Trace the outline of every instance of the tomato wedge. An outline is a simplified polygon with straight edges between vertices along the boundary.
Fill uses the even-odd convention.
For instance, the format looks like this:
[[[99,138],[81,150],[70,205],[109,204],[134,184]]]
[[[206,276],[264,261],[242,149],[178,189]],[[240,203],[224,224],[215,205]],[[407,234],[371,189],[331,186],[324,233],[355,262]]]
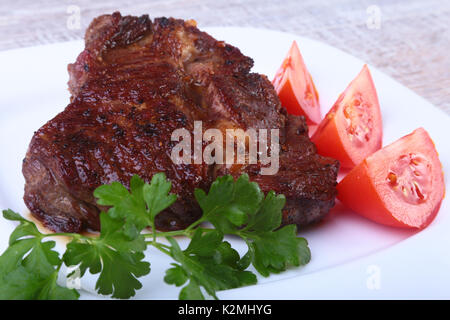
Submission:
[[[307,69],[296,42],[294,40],[290,49],[280,68],[277,72],[272,82],[276,90],[282,104],[290,114],[306,116],[305,117],[308,124],[312,123],[316,124],[321,121],[321,117],[319,101],[319,97],[311,76]]]
[[[430,224],[439,210],[445,191],[444,178],[441,164],[433,142],[423,127],[419,129],[374,153],[350,171],[338,185],[338,199],[348,207],[359,214],[379,223],[395,227],[412,228],[423,228]]]
[[[382,142],[382,119],[377,95],[375,87],[367,65],[364,65],[361,71],[340,96],[318,127],[311,139],[316,144],[319,154],[340,160],[342,168],[352,168],[359,163],[369,155],[381,148]]]

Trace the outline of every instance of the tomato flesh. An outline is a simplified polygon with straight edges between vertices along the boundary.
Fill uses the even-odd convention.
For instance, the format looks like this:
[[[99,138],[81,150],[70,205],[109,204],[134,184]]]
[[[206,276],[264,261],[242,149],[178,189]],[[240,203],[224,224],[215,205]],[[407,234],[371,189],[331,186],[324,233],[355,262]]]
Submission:
[[[410,134],[374,153],[350,171],[338,185],[338,199],[352,210],[374,221],[387,225],[406,228],[423,228],[430,224],[439,210],[445,191],[444,179],[441,165],[434,144],[425,129],[419,128]]]
[[[381,148],[382,140],[382,119],[377,94],[368,68],[366,64],[358,75],[341,95],[322,121],[311,139],[316,144],[319,154],[340,160],[342,168],[352,168],[369,155]]]
[[[311,76],[307,69],[296,42],[294,41],[288,53],[281,66],[277,72],[272,82],[282,104],[290,114],[306,116],[305,117],[308,124],[318,124],[321,120],[321,115],[320,110],[319,97]]]
[[[348,105],[344,106],[343,110],[344,120],[344,125],[347,132],[348,138],[354,145],[358,147],[362,147],[370,141],[373,131],[373,115],[366,109],[372,107],[364,104],[362,97],[359,96],[354,98]]]
[[[400,156],[390,167],[387,178],[390,186],[395,194],[400,200],[413,204],[420,204],[428,199],[431,192],[431,187],[432,183],[431,178],[431,165],[427,159],[423,155],[414,153],[408,153]]]

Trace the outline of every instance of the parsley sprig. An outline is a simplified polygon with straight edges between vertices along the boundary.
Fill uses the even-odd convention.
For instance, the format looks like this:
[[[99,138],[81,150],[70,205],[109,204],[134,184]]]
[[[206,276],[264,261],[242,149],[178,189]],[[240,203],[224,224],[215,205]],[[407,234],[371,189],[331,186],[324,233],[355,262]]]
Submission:
[[[171,193],[171,183],[162,172],[154,175],[150,183],[146,183],[136,175],[131,178],[129,190],[118,182],[98,187],[94,193],[99,205],[109,207],[108,211],[100,214],[101,229],[98,237],[69,233],[41,233],[33,222],[10,210],[3,210],[3,217],[20,223],[10,236],[9,246],[0,257],[0,299],[78,299],[79,292],[60,286],[57,280],[61,266],[78,267],[82,277],[87,271],[98,276],[96,287],[97,293],[123,299],[132,297],[142,286],[139,278],[150,273],[150,263],[145,261],[145,252],[148,246],[153,246],[174,260],[164,278],[165,282],[181,288],[179,299],[204,299],[210,297],[217,299],[217,291],[255,284],[257,279],[250,266],[264,277],[281,272],[292,266],[304,265],[310,261],[310,251],[305,238],[297,237],[296,225],[288,225],[280,228],[285,197],[270,191],[266,196],[255,182],[250,182],[248,176],[244,174],[235,181],[231,176],[219,177],[212,185],[208,193],[200,189],[195,189],[195,197],[203,212],[199,220],[183,230],[167,232],[155,232],[155,216],[176,202],[176,195]],[[248,251],[241,257],[225,238],[228,234],[239,237],[247,243]],[[47,239],[58,234],[71,238],[63,255],[54,250],[55,242]],[[174,237],[182,235],[191,239],[187,248],[182,249]],[[215,228],[205,228],[200,225],[207,221]],[[152,233],[143,232],[147,227],[151,227]],[[162,237],[166,238],[165,242],[158,240]]]

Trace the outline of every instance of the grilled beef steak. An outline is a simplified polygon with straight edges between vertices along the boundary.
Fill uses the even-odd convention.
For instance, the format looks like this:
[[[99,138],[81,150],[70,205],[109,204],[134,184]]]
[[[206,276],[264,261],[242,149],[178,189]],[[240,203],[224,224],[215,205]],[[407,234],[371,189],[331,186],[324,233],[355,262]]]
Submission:
[[[161,230],[173,230],[184,228],[200,216],[200,211],[192,193],[196,187],[206,190],[218,175],[229,174],[237,176],[246,171],[252,180],[258,182],[264,192],[271,190],[287,195],[287,204],[283,214],[283,223],[305,225],[321,219],[334,204],[336,179],[339,165],[337,161],[317,155],[315,146],[309,140],[304,118],[286,115],[270,82],[265,76],[249,72],[253,64],[252,59],[241,54],[239,50],[198,30],[193,21],[159,18],[151,21],[147,15],[139,17],[125,16],[115,13],[95,18],[86,32],[85,49],[73,64],[69,65],[71,102],[66,109],[39,129],[34,135],[23,163],[23,173],[26,180],[24,200],[31,212],[53,231],[78,232],[87,229],[99,230],[99,213],[102,208],[96,204],[93,194],[95,187],[117,181],[127,186],[133,174],[138,174],[148,182],[156,172],[164,172],[172,182],[172,191],[178,194],[178,202],[157,216],[156,226]],[[178,128],[193,130],[194,120],[201,120],[204,128],[280,129],[280,171],[274,175],[261,175],[259,164],[240,165],[174,164],[169,156],[176,143],[171,141],[171,133]]]

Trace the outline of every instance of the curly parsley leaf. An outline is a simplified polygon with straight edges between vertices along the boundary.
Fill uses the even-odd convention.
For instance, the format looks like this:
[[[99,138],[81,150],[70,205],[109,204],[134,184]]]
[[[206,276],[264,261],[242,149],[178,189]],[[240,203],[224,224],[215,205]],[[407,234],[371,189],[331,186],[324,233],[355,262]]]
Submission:
[[[38,231],[36,225],[32,222],[25,219],[11,210],[3,210],[3,217],[9,220],[18,221],[19,225],[15,229],[10,236],[9,242],[9,246],[0,257],[0,299],[76,299],[80,296],[75,290],[62,287],[57,284],[57,275],[62,262],[57,252],[53,250],[55,243],[54,241],[43,241],[45,235]]]
[[[150,272],[150,264],[143,261],[146,244],[144,236],[140,235],[135,238],[130,240],[123,232],[123,221],[115,219],[105,213],[101,213],[100,217],[101,223],[101,235],[97,238],[75,238],[67,245],[67,249],[63,257],[65,264],[69,266],[75,266],[79,265],[81,277],[89,269],[90,273],[95,274],[100,273],[99,277],[96,283],[96,289],[100,294],[107,295],[112,294],[112,297],[125,299],[134,296],[137,289],[140,289],[143,285],[136,279],[147,274]]]
[[[266,277],[273,273],[279,273],[286,270],[288,266],[297,266],[305,264],[310,261],[310,252],[305,239],[296,236],[296,225],[288,225],[278,230],[270,232],[266,232],[255,235],[248,236],[249,253],[251,262],[257,271],[262,275]]]
[[[261,205],[256,213],[251,215],[250,220],[246,226],[246,230],[251,230],[257,232],[271,231],[275,229],[280,227],[282,220],[282,210],[285,205],[286,201],[284,195],[276,195],[274,191],[269,191],[264,199],[261,204]]]
[[[171,263],[172,267],[171,268],[166,270],[166,274],[164,278],[164,281],[169,284],[173,284],[177,286],[178,287],[183,285],[189,278],[188,274],[185,271],[181,266],[175,263]]]
[[[189,245],[185,250],[181,250],[177,242],[172,238],[168,238],[170,245],[170,254],[178,264],[174,264],[166,273],[165,281],[170,284],[181,286],[189,280],[189,284],[180,291],[179,299],[203,299],[204,296],[200,288],[203,287],[208,294],[217,299],[216,291],[239,287],[256,283],[257,280],[255,275],[249,271],[243,271],[238,267],[239,255],[231,246],[228,242],[223,241],[223,234],[216,230],[197,228]]]
[[[305,239],[297,237],[295,224],[278,229],[282,221],[282,210],[286,201],[284,195],[277,195],[271,190],[265,197],[257,184],[249,181],[248,175],[244,174],[235,181],[231,176],[224,176],[217,179],[212,185],[208,194],[201,190],[197,189],[195,195],[198,202],[203,210],[203,219],[212,223],[215,228],[226,234],[232,234],[240,236],[246,241],[249,250],[238,263],[243,270],[252,264],[261,275],[265,276],[283,271],[289,266],[297,266],[305,264],[310,261],[310,252]]]
[[[189,282],[186,286],[181,289],[179,296],[179,300],[204,300],[205,298],[202,292],[199,284],[192,277]]]
[[[169,194],[171,187],[171,183],[166,177],[164,173],[158,173],[153,176],[150,184],[144,184],[143,189],[143,196],[147,205],[148,211],[150,215],[150,219],[153,221],[157,214],[167,208],[175,202],[178,197],[174,194]]]
[[[158,173],[153,176],[150,184],[146,183],[138,176],[134,175],[130,182],[130,192],[121,184],[116,182],[98,187],[94,192],[94,196],[98,198],[97,203],[101,205],[112,206],[108,211],[109,215],[114,218],[124,218],[126,222],[124,226],[125,234],[130,238],[135,238],[145,227],[152,226],[154,230],[154,219],[156,215],[174,203],[177,197],[175,194],[169,194],[171,187],[171,182],[167,180],[164,173]]]
[[[286,201],[284,195],[277,195],[271,190],[265,198],[261,206],[256,214],[251,216],[251,220],[239,233],[246,241],[249,247],[248,257],[244,257],[249,260],[260,274],[267,277],[272,273],[278,273],[285,270],[290,266],[298,266],[303,265],[309,262],[311,256],[307,241],[303,238],[297,236],[297,230],[296,225],[288,225],[280,228],[282,217],[282,210]],[[248,263],[245,260],[240,262],[243,264]]]
[[[76,290],[63,287],[57,285],[58,271],[55,271],[49,279],[43,284],[38,297],[39,300],[73,300],[79,298],[79,294]]]
[[[256,183],[250,181],[246,174],[235,180],[230,176],[219,177],[212,185],[208,193],[195,189],[195,196],[203,212],[202,217],[185,230],[155,233],[154,222],[155,216],[175,202],[176,195],[170,194],[171,184],[161,172],[153,176],[151,183],[146,183],[136,175],[131,179],[129,189],[117,182],[97,188],[94,193],[99,205],[109,206],[108,214],[100,213],[101,228],[100,237],[88,237],[76,234],[66,234],[73,239],[68,245],[62,259],[54,249],[55,241],[42,241],[50,235],[41,234],[35,224],[10,210],[3,211],[4,218],[20,222],[10,236],[8,249],[0,256],[0,299],[75,299],[79,297],[78,292],[57,285],[58,272],[63,262],[69,266],[79,266],[81,277],[88,271],[99,275],[96,285],[98,293],[118,298],[130,298],[142,285],[138,279],[150,272],[150,263],[143,261],[147,243],[152,245],[172,257],[175,261],[165,275],[165,282],[182,288],[179,295],[179,299],[205,299],[205,294],[217,298],[216,291],[254,284],[257,280],[255,274],[246,270],[251,264],[263,276],[284,271],[290,266],[297,266],[307,263],[311,256],[306,240],[296,236],[296,226],[290,225],[281,228],[282,210],[286,201],[284,195],[277,195],[272,191],[265,196]],[[224,233],[242,237],[248,246],[248,252],[242,257],[224,238]],[[187,248],[183,251],[171,235],[185,235],[192,238]],[[211,222],[215,229],[197,228],[200,222]],[[167,236],[170,246],[156,241],[157,236]],[[140,232],[149,225],[154,231],[149,235],[144,235]],[[154,237],[152,241],[145,242],[145,236]]]
[[[203,211],[203,215],[202,219],[211,222],[215,228],[226,234],[232,233],[248,221],[250,215],[255,213],[263,200],[264,196],[257,183],[249,181],[248,175],[244,174],[234,181],[233,177],[228,175],[217,178],[212,185],[207,195],[202,189],[195,189],[195,195],[196,199]]]

